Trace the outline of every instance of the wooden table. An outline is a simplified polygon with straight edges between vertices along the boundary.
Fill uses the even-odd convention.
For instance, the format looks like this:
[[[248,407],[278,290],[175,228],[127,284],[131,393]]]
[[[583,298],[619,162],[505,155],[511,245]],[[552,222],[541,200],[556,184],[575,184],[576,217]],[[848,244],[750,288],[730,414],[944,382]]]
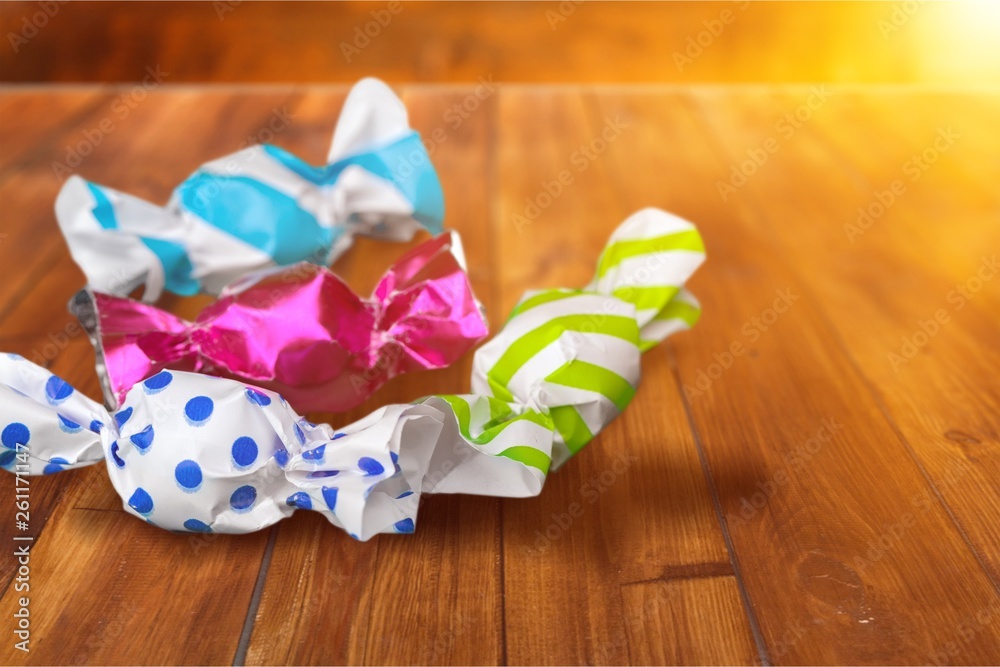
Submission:
[[[174,536],[124,515],[101,466],[37,480],[31,490],[31,653],[14,651],[12,614],[17,605],[12,476],[0,476],[0,494],[8,505],[0,517],[3,663],[186,663],[996,663],[1000,658],[1000,325],[1000,132],[1000,92],[902,88],[720,87],[501,87],[492,92],[459,86],[401,88],[415,124],[430,141],[447,197],[448,223],[463,233],[474,283],[496,329],[525,288],[584,285],[607,235],[627,214],[657,205],[698,223],[710,257],[691,285],[705,309],[698,327],[645,354],[643,385],[626,413],[528,500],[435,496],[423,503],[416,535],[359,543],[305,511],[261,533],[237,537]],[[0,349],[47,360],[54,371],[94,398],[99,395],[90,346],[64,308],[83,280],[57,230],[52,211],[60,162],[91,179],[159,202],[198,164],[262,137],[276,114],[292,116],[273,141],[320,163],[346,87],[164,87],[145,95],[128,87],[7,88],[0,103],[0,191],[2,195]],[[452,369],[396,379],[357,412],[316,417],[342,424],[382,404],[468,389],[469,357]],[[369,289],[401,246],[362,242],[335,267],[359,289]],[[573,179],[557,197],[540,196],[564,169]],[[165,306],[191,316],[206,299],[172,300]]]

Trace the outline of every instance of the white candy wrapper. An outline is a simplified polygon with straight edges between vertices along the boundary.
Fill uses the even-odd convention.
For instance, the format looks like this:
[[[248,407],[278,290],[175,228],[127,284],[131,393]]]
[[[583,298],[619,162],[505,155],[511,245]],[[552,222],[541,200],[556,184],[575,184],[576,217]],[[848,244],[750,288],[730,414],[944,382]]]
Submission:
[[[178,187],[164,208],[75,176],[68,179],[56,200],[56,216],[73,257],[94,291],[123,296],[144,283],[143,301],[154,302],[164,290],[187,296],[203,291],[217,295],[223,287],[251,271],[301,262],[330,263],[350,246],[353,235],[361,233],[390,240],[408,240],[421,226],[436,235],[442,231],[443,197],[438,179],[419,135],[409,127],[407,112],[401,101],[383,82],[365,78],[351,90],[340,116],[325,166],[312,166],[275,145],[256,145],[204,164]]]
[[[110,413],[48,371],[12,354],[0,358],[0,465],[16,474],[49,474],[105,460],[113,484],[129,512],[157,526],[178,531],[241,533],[262,529],[302,508],[323,513],[328,520],[362,541],[382,532],[413,532],[421,493],[461,493],[507,497],[535,496],[540,492],[550,468],[559,466],[597,435],[632,399],[640,378],[640,351],[698,320],[698,304],[681,286],[705,258],[701,240],[691,223],[649,208],[631,217],[615,232],[600,259],[596,279],[586,289],[535,291],[524,296],[499,335],[475,353],[472,394],[428,397],[414,404],[386,406],[339,430],[311,423],[297,415],[279,395],[238,381],[176,371],[162,371],[132,386],[118,412]]]

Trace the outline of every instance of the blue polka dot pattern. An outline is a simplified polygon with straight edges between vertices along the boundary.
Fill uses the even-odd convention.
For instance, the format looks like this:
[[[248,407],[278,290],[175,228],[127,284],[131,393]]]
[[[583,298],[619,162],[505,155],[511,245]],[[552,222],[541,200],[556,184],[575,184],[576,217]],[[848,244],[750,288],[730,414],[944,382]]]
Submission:
[[[114,462],[118,468],[125,468],[125,461],[121,458],[119,454],[120,450],[117,440],[112,443],[110,449],[110,453],[112,458]]]
[[[398,467],[404,460],[398,450],[399,424],[419,418],[420,424],[440,425],[440,416],[425,407],[394,406],[339,431],[326,424],[315,425],[282,404],[278,394],[237,381],[172,370],[149,376],[129,393],[117,414],[74,390],[56,407],[49,399],[60,400],[68,391],[42,368],[33,381],[21,380],[33,403],[23,402],[7,387],[13,408],[0,404],[0,466],[13,471],[20,461],[15,450],[30,439],[32,475],[63,473],[102,458],[127,513],[164,529],[191,533],[249,532],[270,526],[297,511],[319,511],[336,526],[367,540],[376,533],[414,533],[425,459],[434,456],[430,445],[413,456],[413,478],[403,479]],[[0,353],[0,383],[4,383],[2,362],[8,363]],[[423,435],[432,440],[438,431],[428,428]]]
[[[372,476],[379,475],[385,472],[384,466],[378,461],[370,457],[361,457],[358,462],[359,468],[364,472],[366,476]]]
[[[289,459],[289,455],[286,449],[282,448],[276,451],[273,456],[279,467],[284,468],[287,464]]]
[[[133,407],[129,407],[115,414],[114,417],[117,426],[120,430],[124,424],[129,420],[133,413]]]
[[[271,399],[265,394],[255,389],[247,387],[245,393],[246,398],[252,403],[263,407],[270,405]]]
[[[143,430],[130,436],[130,440],[139,450],[142,455],[147,452],[153,441],[154,437],[154,430],[152,425],[147,425]]]
[[[205,424],[211,416],[214,408],[214,403],[208,396],[198,396],[191,399],[186,403],[184,412],[187,422],[193,426],[200,426]]]
[[[210,526],[199,520],[191,518],[185,521],[183,525],[185,529],[194,532],[210,533],[212,530]]]
[[[73,387],[57,376],[53,375],[47,381],[45,387],[46,399],[53,405],[58,405],[64,402],[74,391]]]
[[[312,509],[312,502],[310,496],[304,492],[297,492],[289,496],[286,501],[287,505],[301,509]]]
[[[43,469],[43,474],[47,475],[60,472],[64,469],[63,466],[70,464],[67,460],[61,457],[53,457]]]
[[[413,533],[415,530],[415,525],[412,518],[407,518],[402,520],[395,523],[394,526],[395,530],[400,533]]]
[[[335,511],[338,493],[338,487],[322,487],[322,496],[330,511]]]
[[[324,457],[326,445],[322,445],[310,450],[306,450],[302,452],[302,459],[310,461],[321,461]]]
[[[203,474],[199,465],[194,460],[184,460],[176,466],[174,475],[179,486],[186,492],[193,492],[198,490],[201,486],[203,479]]]
[[[140,486],[132,495],[128,501],[129,506],[143,516],[149,515],[153,510],[154,505],[151,496],[144,490]]]
[[[250,510],[255,502],[257,495],[256,489],[251,485],[244,485],[235,490],[230,498],[230,505],[233,510],[237,512],[245,512]]]
[[[245,469],[252,465],[256,460],[258,455],[258,448],[256,442],[248,436],[244,436],[236,439],[232,446],[232,456],[236,466],[239,469]]]
[[[142,385],[145,392],[152,395],[158,393],[167,387],[173,379],[173,375],[167,371],[164,370],[149,378],[143,381]]]
[[[82,427],[78,424],[72,421],[60,414],[58,417],[60,429],[67,433],[74,433],[82,430]]]
[[[25,445],[29,442],[30,436],[30,432],[28,428],[25,424],[18,422],[13,422],[6,426],[0,434],[0,443],[7,449],[15,450],[18,445]]]

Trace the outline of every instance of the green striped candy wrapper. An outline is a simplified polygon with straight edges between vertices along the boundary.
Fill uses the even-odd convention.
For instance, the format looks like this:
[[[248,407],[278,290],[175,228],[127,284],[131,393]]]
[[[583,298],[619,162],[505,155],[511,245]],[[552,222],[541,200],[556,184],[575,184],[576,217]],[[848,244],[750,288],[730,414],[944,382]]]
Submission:
[[[455,492],[507,496],[537,495],[550,469],[557,468],[586,445],[629,404],[641,378],[641,354],[675,332],[692,327],[701,315],[699,303],[683,285],[706,258],[703,242],[693,223],[652,207],[634,214],[614,231],[598,261],[595,279],[583,289],[549,289],[525,293],[500,332],[475,354],[471,394],[430,397],[422,401],[456,417],[447,422],[443,442],[454,442],[453,450],[437,452],[429,470],[440,469],[441,462],[462,468],[441,474],[439,479],[428,479],[423,490],[441,493]]]

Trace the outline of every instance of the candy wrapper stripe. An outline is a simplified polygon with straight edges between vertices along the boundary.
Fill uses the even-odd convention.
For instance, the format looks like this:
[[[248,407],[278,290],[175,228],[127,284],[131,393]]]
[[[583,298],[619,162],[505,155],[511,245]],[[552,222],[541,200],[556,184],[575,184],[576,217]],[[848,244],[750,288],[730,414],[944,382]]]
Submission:
[[[227,284],[249,272],[267,267],[291,265],[303,261],[326,265],[348,248],[354,235],[361,233],[392,240],[407,240],[421,226],[434,234],[442,232],[443,196],[439,182],[419,135],[409,128],[405,106],[384,83],[368,78],[355,85],[342,108],[327,166],[311,166],[278,146],[255,145],[207,163],[177,187],[165,208],[74,176],[67,180],[56,201],[56,216],[73,256],[85,274],[92,290],[122,296],[145,283],[144,301],[155,301],[164,289],[178,294],[217,293]]]
[[[703,257],[700,239],[687,238],[682,247],[660,242],[690,223],[650,208],[631,217],[616,232],[594,280],[586,290],[547,290],[526,294],[498,336],[475,352],[471,394],[432,396],[410,405],[390,405],[338,430],[302,419],[279,394],[235,380],[164,369],[131,387],[119,410],[110,413],[44,369],[14,355],[0,358],[2,462],[7,469],[30,474],[52,473],[104,459],[113,484],[129,512],[157,526],[178,531],[247,532],[264,528],[300,509],[320,512],[332,523],[363,541],[379,533],[413,532],[422,493],[460,493],[508,497],[537,496],[550,472],[582,449],[630,403],[640,380],[640,349],[696,321],[698,304],[682,287]],[[657,238],[653,244],[621,245]]]

